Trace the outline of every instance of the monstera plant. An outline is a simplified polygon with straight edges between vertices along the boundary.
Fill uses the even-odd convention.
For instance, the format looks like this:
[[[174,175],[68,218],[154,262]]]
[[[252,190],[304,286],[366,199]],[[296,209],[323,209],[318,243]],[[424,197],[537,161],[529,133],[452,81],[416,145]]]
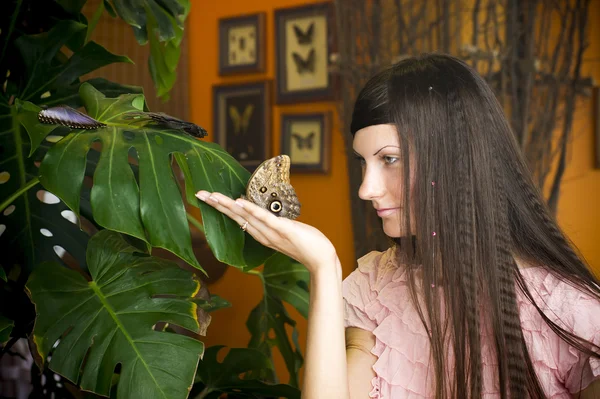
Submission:
[[[0,358],[14,355],[11,349],[18,340],[26,339],[34,362],[31,374],[35,396],[62,397],[176,398],[299,397],[298,371],[302,364],[295,325],[284,304],[289,303],[305,318],[308,311],[308,273],[304,266],[259,244],[228,218],[195,198],[194,193],[203,189],[237,197],[244,192],[250,173],[217,144],[194,136],[176,124],[156,123],[140,88],[118,84],[99,78],[82,81],[80,77],[110,63],[131,63],[127,56],[113,54],[89,39],[99,17],[106,12],[129,23],[139,43],[151,45],[149,66],[159,96],[166,98],[173,85],[184,21],[190,8],[187,0],[102,0],[89,22],[81,12],[85,0],[5,0],[0,7],[0,76],[6,78],[0,90]],[[190,224],[202,232],[216,259],[262,280],[265,294],[246,320],[252,338],[245,348],[204,347],[201,336],[209,334],[210,313],[229,305],[225,299],[210,294],[199,276],[206,273],[192,248]],[[88,130],[74,123],[65,126],[39,116],[57,108],[77,111],[98,123]],[[275,348],[281,352],[290,376],[286,383],[281,383],[274,370],[272,352]],[[164,249],[191,267],[184,269],[170,260],[153,255],[153,248]],[[186,210],[191,207],[199,208],[201,221]]]

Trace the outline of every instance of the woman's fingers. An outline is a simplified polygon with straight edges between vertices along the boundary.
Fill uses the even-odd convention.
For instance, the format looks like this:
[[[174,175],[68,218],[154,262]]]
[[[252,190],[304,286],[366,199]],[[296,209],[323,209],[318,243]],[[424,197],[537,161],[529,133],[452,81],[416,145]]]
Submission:
[[[246,226],[246,231],[252,235],[256,239],[264,245],[268,245],[269,241],[265,234],[265,227],[261,220],[249,214],[243,207],[239,205],[232,199],[220,193],[209,193],[205,191],[200,191],[195,195],[197,197],[232,219],[241,227]]]

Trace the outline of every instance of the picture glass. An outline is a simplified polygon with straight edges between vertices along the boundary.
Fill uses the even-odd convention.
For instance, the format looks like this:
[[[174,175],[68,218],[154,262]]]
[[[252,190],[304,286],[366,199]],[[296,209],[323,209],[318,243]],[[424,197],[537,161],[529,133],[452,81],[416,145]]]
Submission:
[[[228,38],[229,44],[228,49],[228,61],[229,65],[234,66],[252,64],[257,63],[257,30],[255,25],[250,24],[248,25],[244,25],[232,27],[228,29]]]
[[[327,31],[327,19],[325,15],[290,19],[285,21],[285,46],[287,54],[285,54],[287,68],[286,72],[287,90],[291,91],[304,90],[309,90],[327,87],[329,85]]]
[[[295,121],[290,123],[290,143],[289,154],[292,163],[298,165],[313,165],[321,163],[322,126],[319,120]]]
[[[234,94],[225,94],[220,98],[221,122],[226,133],[219,144],[241,163],[256,162],[266,159],[264,137],[265,124],[263,118],[264,113],[262,93],[252,90],[245,92],[237,92]]]

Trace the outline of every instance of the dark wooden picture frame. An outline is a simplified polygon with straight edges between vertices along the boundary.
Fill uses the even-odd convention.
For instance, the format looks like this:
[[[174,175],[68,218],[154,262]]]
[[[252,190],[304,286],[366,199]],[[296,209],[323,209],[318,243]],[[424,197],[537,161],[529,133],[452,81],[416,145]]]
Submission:
[[[303,113],[281,114],[281,154],[289,155],[291,160],[290,172],[308,172],[325,174],[329,172],[330,165],[331,143],[331,134],[332,112],[320,112],[316,113]]]
[[[219,75],[224,76],[239,73],[260,73],[265,71],[266,46],[265,37],[265,26],[266,12],[219,19]]]
[[[271,141],[271,82],[266,80],[256,82],[239,84],[217,85],[213,86],[213,124],[215,135],[215,142],[228,152],[243,166],[252,171],[261,163],[270,157]]]
[[[335,51],[334,8],[332,2],[327,2],[298,7],[275,9],[276,69],[276,104],[331,100],[335,98],[336,78],[330,67],[330,57]]]

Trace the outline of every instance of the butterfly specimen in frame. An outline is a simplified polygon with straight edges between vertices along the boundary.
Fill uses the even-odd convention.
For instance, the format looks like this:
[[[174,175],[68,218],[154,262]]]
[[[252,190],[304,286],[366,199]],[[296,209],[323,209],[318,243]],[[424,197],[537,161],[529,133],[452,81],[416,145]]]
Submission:
[[[313,147],[315,132],[310,132],[307,136],[303,136],[299,134],[295,133],[291,133],[291,137],[295,139],[297,148],[300,149],[312,149]]]
[[[244,110],[241,114],[235,106],[231,105],[229,107],[229,116],[233,123],[234,127],[234,134],[245,133],[247,130],[249,125],[250,119],[254,109],[254,104],[247,104]]]
[[[306,59],[302,58],[297,52],[293,52],[292,55],[298,74],[302,74],[306,72],[314,73],[315,65],[315,51],[313,47],[310,51]]]
[[[107,125],[67,105],[61,105],[42,109],[38,114],[38,119],[41,123],[48,124],[56,124],[66,126],[75,129],[81,129],[94,130],[105,126]]]
[[[314,22],[312,22],[304,32],[298,25],[294,24],[293,28],[294,32],[299,44],[303,45],[304,44],[311,44],[313,40],[314,32]]]
[[[133,119],[137,121],[145,122],[176,130],[180,130],[194,137],[202,138],[208,135],[207,131],[203,128],[191,122],[188,122],[171,116],[161,112],[130,112],[124,115],[124,119]]]

